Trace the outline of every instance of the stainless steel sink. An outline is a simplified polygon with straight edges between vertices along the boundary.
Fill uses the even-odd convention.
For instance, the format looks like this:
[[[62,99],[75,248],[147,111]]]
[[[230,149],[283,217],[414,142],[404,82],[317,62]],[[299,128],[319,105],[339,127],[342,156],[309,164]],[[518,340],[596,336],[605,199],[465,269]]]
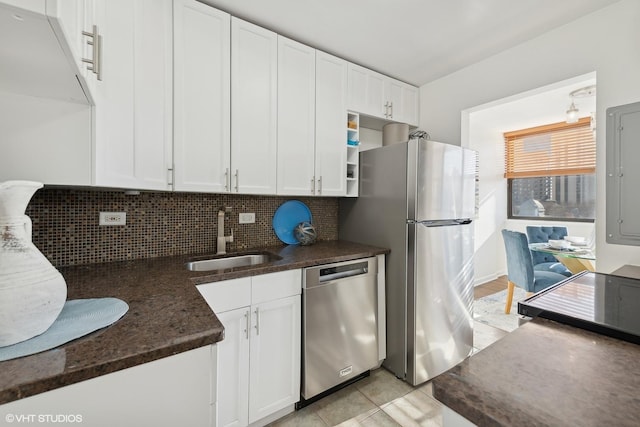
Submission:
[[[186,268],[191,271],[206,271],[219,270],[240,267],[258,265],[282,259],[280,256],[267,252],[260,252],[257,253],[230,254],[207,259],[191,261],[186,264]]]

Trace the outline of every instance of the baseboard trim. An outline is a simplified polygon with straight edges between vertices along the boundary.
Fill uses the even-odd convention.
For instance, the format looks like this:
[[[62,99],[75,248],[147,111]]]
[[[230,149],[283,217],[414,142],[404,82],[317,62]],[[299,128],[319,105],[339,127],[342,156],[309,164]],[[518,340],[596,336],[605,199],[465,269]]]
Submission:
[[[488,275],[480,277],[474,277],[474,286],[478,286],[496,279],[499,277],[508,274],[505,272],[495,272]]]

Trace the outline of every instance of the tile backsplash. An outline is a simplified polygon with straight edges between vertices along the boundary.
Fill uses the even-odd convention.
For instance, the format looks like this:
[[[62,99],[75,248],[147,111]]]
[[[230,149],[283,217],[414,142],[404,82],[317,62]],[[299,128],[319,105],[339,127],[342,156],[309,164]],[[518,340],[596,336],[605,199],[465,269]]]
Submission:
[[[277,208],[285,201],[295,199],[302,201],[310,208],[319,240],[336,240],[338,236],[338,199],[332,198],[259,196],[189,193],[143,192],[137,195],[128,195],[121,191],[104,191],[53,189],[46,188],[37,191],[25,212],[33,221],[33,242],[55,267],[196,253],[214,253],[216,249],[217,225],[217,212],[223,206],[232,206],[232,211],[225,220],[225,235],[233,228],[234,243],[227,243],[227,251],[241,250],[283,244],[272,231],[272,218]],[[99,212],[126,212],[126,226],[98,226]],[[238,214],[243,212],[255,213],[255,224],[238,224]]]

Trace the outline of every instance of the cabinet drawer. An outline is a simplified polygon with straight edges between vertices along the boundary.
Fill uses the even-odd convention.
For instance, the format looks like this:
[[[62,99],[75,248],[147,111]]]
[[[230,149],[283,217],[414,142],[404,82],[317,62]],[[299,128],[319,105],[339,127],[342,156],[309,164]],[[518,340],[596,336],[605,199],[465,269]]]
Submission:
[[[301,270],[299,269],[285,271],[256,276],[252,277],[252,293],[251,304],[258,304],[264,302],[295,295],[301,294]]]
[[[209,283],[195,286],[205,299],[207,303],[215,313],[219,313],[249,305],[251,304],[251,277],[235,279]]]

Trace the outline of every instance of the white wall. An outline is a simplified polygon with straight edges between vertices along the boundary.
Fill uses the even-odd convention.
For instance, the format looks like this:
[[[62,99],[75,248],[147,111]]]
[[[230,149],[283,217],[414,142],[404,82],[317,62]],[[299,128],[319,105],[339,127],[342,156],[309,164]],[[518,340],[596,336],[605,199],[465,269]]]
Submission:
[[[506,261],[501,230],[504,228],[526,232],[526,225],[533,224],[565,226],[571,235],[590,237],[593,230],[593,223],[564,222],[560,221],[549,222],[525,220],[507,220],[507,181],[504,177],[504,132],[565,121],[565,112],[570,102],[569,93],[577,89],[596,84],[595,73],[590,74],[565,81],[477,107],[465,111],[468,115],[466,136],[464,119],[462,144],[479,152],[480,162],[479,194],[480,198],[479,211],[475,229],[475,283],[481,284],[506,273]],[[588,117],[596,108],[596,96],[575,99],[575,104],[579,110],[579,117]]]
[[[363,151],[375,148],[382,147],[382,132],[377,130],[372,129],[363,127],[360,127],[360,151]]]
[[[462,111],[473,107],[587,73],[596,72],[598,88],[597,99],[597,194],[597,270],[608,273],[624,264],[640,264],[640,247],[606,244],[604,222],[605,214],[605,110],[609,107],[639,101],[640,96],[640,49],[637,44],[640,39],[640,0],[622,0],[621,1],[520,45],[421,87],[420,128],[428,131],[433,139],[460,145],[461,137]]]

